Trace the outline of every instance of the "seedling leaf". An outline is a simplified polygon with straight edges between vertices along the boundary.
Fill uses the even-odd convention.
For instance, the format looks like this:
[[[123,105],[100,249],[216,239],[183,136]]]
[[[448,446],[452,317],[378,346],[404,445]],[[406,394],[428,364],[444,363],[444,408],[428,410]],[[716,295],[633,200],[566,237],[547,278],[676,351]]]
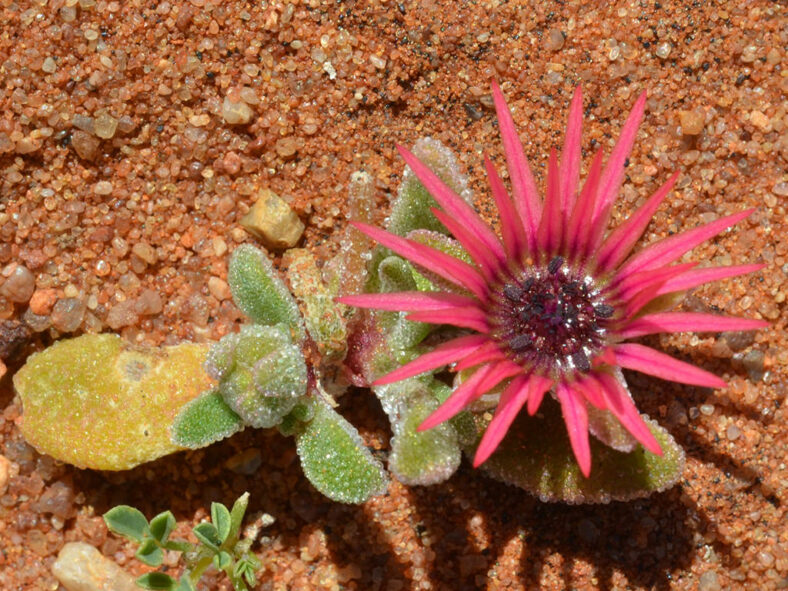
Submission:
[[[165,511],[154,517],[150,523],[150,532],[152,537],[162,545],[166,543],[170,534],[176,526],[176,521],[171,511]]]
[[[230,511],[223,504],[214,502],[211,506],[211,519],[217,531],[217,534],[221,544],[226,541],[231,530],[231,518]]]
[[[126,505],[120,505],[111,509],[104,514],[103,518],[108,528],[113,532],[117,534],[140,543],[142,542],[145,535],[149,530],[148,522],[144,515],[137,509]]]

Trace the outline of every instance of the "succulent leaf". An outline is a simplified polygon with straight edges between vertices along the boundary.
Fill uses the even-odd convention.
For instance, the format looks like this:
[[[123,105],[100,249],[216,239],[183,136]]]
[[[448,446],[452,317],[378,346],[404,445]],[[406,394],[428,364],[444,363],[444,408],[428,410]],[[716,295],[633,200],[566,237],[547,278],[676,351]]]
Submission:
[[[212,390],[186,404],[172,425],[171,432],[173,443],[178,446],[193,449],[198,449],[226,438],[240,431],[244,428],[243,420],[227,405],[218,390]]]
[[[117,534],[140,543],[149,531],[149,525],[147,520],[143,514],[135,508],[127,505],[119,505],[111,509],[104,514],[103,518],[108,528],[113,532]]]
[[[573,455],[558,403],[548,397],[543,402],[539,413],[533,418],[521,412],[498,449],[480,468],[497,479],[524,489],[546,502],[560,501],[572,504],[593,503],[605,503],[615,500],[628,500],[645,497],[671,487],[681,476],[684,465],[684,453],[667,431],[644,415],[644,419],[663,450],[663,456],[654,455],[639,446],[629,454],[617,451],[594,440],[590,441],[593,465],[589,479],[583,476]],[[479,412],[474,417],[480,437],[489,419]],[[476,443],[464,449],[471,457],[475,451]]]
[[[404,236],[414,229],[426,229],[446,233],[446,230],[429,209],[438,205],[409,168],[406,167],[397,197],[393,204],[389,223],[387,229],[393,233]],[[438,140],[427,137],[417,141],[413,148],[413,153],[432,170],[451,188],[468,203],[472,203],[473,198],[468,186],[467,177],[461,172],[455,155]]]
[[[186,403],[211,387],[211,380],[200,367],[208,350],[206,345],[186,343],[171,347],[134,347],[113,334],[92,335],[88,334],[56,343],[42,352],[32,355],[14,377],[14,385],[23,402],[24,414],[21,430],[28,442],[40,451],[77,467],[107,470],[125,470],[183,448],[170,441],[170,425]]]
[[[253,322],[263,325],[285,324],[289,327],[297,342],[304,339],[304,326],[296,303],[289,291],[276,272],[268,257],[259,249],[250,245],[241,245],[232,252],[228,272],[228,280],[235,303]]]
[[[166,574],[161,572],[151,572],[141,576],[136,580],[136,584],[140,587],[144,589],[160,591],[167,591],[176,589],[176,582],[173,578]]]
[[[302,306],[306,328],[310,336],[317,346],[322,358],[325,362],[339,361],[344,358],[347,348],[347,327],[342,312],[343,306],[334,302],[334,297],[338,295],[338,291],[330,291],[324,282],[314,257],[307,249],[290,249],[283,257],[283,264],[287,269],[287,277],[293,293]]]
[[[152,519],[150,523],[150,535],[160,544],[166,543],[171,533],[177,524],[173,515],[170,511],[166,511],[159,514]]]
[[[389,402],[383,405],[388,414],[392,426],[391,453],[389,457],[389,467],[399,481],[409,485],[429,485],[444,481],[455,472],[461,460],[461,453],[456,432],[451,424],[447,422],[426,431],[418,432],[417,428],[425,418],[438,408],[439,402],[436,394],[432,392],[430,386],[437,383],[434,379],[429,387],[415,378],[375,389],[378,397]]]
[[[385,491],[388,482],[383,468],[364,445],[363,441],[355,428],[340,415],[321,400],[315,399],[315,415],[296,436],[297,450],[305,475],[315,488],[332,500],[345,503],[361,503]]]

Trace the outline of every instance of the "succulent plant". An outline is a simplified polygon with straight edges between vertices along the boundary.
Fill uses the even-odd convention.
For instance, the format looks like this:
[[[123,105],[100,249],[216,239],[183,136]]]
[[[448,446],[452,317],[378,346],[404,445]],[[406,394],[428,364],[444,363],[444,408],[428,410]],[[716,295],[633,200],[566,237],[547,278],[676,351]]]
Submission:
[[[302,317],[297,303],[264,252],[250,245],[241,245],[231,255],[228,276],[234,301],[255,323],[242,326],[239,332],[227,335],[212,347],[204,365],[206,372],[217,382],[216,387],[185,405],[172,425],[172,440],[176,445],[196,449],[224,438],[246,427],[263,428],[277,427],[283,434],[295,437],[297,450],[305,475],[316,488],[331,499],[348,503],[361,502],[386,490],[387,479],[381,463],[366,449],[357,430],[334,409],[336,405],[329,391],[340,394],[347,384],[337,364],[345,355],[347,328],[341,305],[334,302],[334,296],[324,282],[310,253],[300,249],[291,250],[288,255],[291,284],[306,314]]]

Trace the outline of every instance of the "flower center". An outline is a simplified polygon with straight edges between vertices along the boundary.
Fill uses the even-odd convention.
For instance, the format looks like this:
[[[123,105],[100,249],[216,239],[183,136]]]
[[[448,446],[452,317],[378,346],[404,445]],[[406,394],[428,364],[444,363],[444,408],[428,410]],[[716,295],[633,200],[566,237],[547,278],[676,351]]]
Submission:
[[[614,309],[603,301],[591,277],[582,276],[565,266],[563,257],[555,257],[546,267],[522,269],[520,275],[500,285],[499,289],[494,290],[489,309],[489,318],[492,328],[491,334],[499,343],[510,359],[522,365],[530,366],[547,374],[574,370],[587,371],[591,368],[591,358],[602,349],[607,321],[614,314]]]

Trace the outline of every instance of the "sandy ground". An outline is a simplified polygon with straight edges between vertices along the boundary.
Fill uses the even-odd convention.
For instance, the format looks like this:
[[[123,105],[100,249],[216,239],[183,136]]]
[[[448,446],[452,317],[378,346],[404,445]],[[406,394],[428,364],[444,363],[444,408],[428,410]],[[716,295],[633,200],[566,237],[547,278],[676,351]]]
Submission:
[[[788,470],[786,466],[786,214],[788,143],[788,24],[782,2],[618,2],[602,8],[591,2],[287,2],[6,0],[0,3],[0,232],[2,356],[8,367],[0,395],[0,589],[59,589],[49,567],[65,541],[86,540],[133,574],[142,572],[131,547],[107,533],[99,515],[117,503],[133,504],[149,515],[171,507],[183,532],[205,515],[212,500],[230,503],[245,489],[252,493],[251,509],[277,517],[257,551],[265,563],[260,589],[764,589],[788,588]],[[694,252],[694,258],[719,264],[768,263],[761,273],[697,289],[683,306],[769,319],[773,328],[750,336],[708,334],[655,338],[651,343],[724,376],[731,388],[715,392],[629,376],[640,408],[659,420],[687,450],[689,461],[681,485],[643,501],[582,507],[542,504],[521,491],[493,482],[466,465],[444,485],[411,489],[393,482],[387,495],[357,507],[330,503],[313,490],[301,473],[291,441],[273,433],[248,431],[207,450],[163,459],[122,474],[80,471],[40,456],[22,441],[17,425],[21,409],[8,379],[28,354],[64,335],[114,330],[133,342],[156,344],[220,338],[240,322],[225,285],[228,251],[252,238],[237,224],[264,187],[284,196],[307,227],[302,244],[324,259],[333,253],[344,225],[349,174],[360,169],[374,176],[381,223],[404,170],[393,146],[430,135],[452,147],[469,174],[481,212],[492,211],[482,176],[482,152],[503,162],[488,85],[492,77],[501,83],[540,183],[550,146],[559,145],[571,92],[580,83],[585,92],[584,169],[595,146],[610,147],[636,95],[647,89],[648,107],[614,217],[624,217],[676,169],[684,171],[676,189],[659,210],[643,242],[752,206],[758,209],[749,219]],[[376,399],[364,390],[344,397],[341,409],[384,456],[390,431]],[[232,471],[226,460],[242,452],[263,462],[253,476]],[[207,578],[206,589],[227,589],[226,580]]]

